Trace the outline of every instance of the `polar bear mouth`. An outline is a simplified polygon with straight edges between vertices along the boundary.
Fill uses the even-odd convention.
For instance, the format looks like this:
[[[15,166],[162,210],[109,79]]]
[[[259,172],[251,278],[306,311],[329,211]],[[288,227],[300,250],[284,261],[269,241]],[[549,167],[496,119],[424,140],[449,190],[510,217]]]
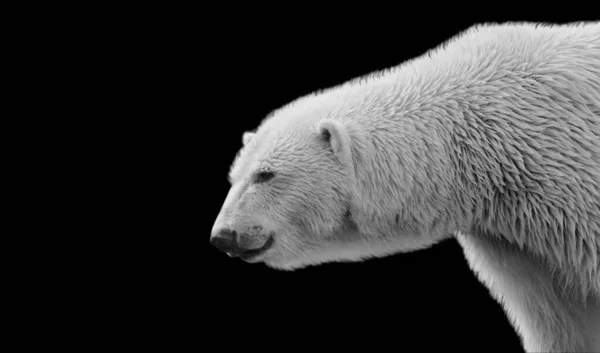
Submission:
[[[239,252],[226,252],[231,257],[237,257],[245,261],[251,260],[263,254],[267,251],[273,246],[274,242],[274,237],[270,236],[263,246],[259,248],[255,249],[245,250],[241,250],[241,248]]]

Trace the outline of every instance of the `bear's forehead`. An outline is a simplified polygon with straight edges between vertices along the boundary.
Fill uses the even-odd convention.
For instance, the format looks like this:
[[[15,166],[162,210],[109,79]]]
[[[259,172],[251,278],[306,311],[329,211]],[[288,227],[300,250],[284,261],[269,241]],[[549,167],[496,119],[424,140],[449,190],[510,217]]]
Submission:
[[[268,130],[263,134],[259,132],[255,137],[256,143],[251,154],[256,163],[265,163],[283,165],[302,161],[302,156],[310,153],[314,153],[314,147],[313,142],[317,134],[316,129],[313,129],[311,124],[298,124],[294,125],[289,125],[283,128]]]
[[[259,129],[249,144],[241,150],[232,167],[230,174],[231,180],[239,180],[247,178],[253,173],[262,168],[268,168],[282,172],[294,170],[304,164],[315,160],[315,143],[316,129],[310,129],[308,125],[279,127],[274,129]]]
[[[349,92],[341,92],[337,90],[331,90],[323,93],[303,97],[275,111],[267,116],[260,125],[250,143],[241,150],[233,164],[230,173],[230,179],[239,180],[249,177],[251,173],[262,167],[269,167],[274,169],[297,170],[307,163],[315,163],[320,157],[318,152],[319,144],[317,126],[320,120],[326,118],[340,118],[347,117],[352,110],[352,106],[345,102]]]

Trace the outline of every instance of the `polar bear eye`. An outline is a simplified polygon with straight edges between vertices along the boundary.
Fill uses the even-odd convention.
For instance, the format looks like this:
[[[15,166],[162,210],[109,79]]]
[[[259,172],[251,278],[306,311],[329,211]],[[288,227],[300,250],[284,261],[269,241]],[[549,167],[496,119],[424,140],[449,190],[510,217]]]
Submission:
[[[269,171],[262,171],[258,173],[257,173],[255,178],[255,182],[258,183],[263,183],[268,181],[274,177],[274,173]]]

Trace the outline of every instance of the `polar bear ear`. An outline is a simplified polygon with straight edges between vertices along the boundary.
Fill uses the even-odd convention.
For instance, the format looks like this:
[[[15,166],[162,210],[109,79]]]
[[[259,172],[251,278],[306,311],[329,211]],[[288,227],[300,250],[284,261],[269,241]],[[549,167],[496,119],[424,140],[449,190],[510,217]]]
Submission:
[[[242,139],[243,141],[243,145],[245,146],[249,144],[252,139],[255,135],[255,133],[253,132],[245,132]]]
[[[319,122],[317,129],[320,136],[323,139],[327,142],[335,154],[341,162],[351,167],[352,165],[351,142],[350,137],[345,125],[342,122],[330,119],[324,119]]]

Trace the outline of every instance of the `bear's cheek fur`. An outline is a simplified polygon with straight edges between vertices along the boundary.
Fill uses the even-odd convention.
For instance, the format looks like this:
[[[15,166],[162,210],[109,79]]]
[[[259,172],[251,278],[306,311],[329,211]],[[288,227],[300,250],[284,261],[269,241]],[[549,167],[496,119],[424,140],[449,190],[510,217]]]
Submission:
[[[332,247],[341,248],[345,246],[340,237],[346,224],[351,201],[350,185],[352,185],[352,180],[334,165],[332,166],[319,168],[317,174],[303,177],[304,183],[297,183],[291,191],[296,197],[283,197],[285,205],[286,227],[287,231],[282,235],[284,246],[282,246],[281,257],[289,261],[285,265],[297,268],[311,263],[317,258],[328,257]]]
[[[351,182],[350,180],[339,180],[338,175],[332,175],[335,179],[324,182],[315,183],[314,190],[307,197],[304,208],[308,210],[306,216],[312,232],[320,236],[328,236],[330,233],[338,231],[343,224],[344,219],[349,211],[351,201],[350,192],[346,190]]]
[[[285,208],[284,213],[280,213],[281,209],[276,213],[280,216],[276,220],[272,217],[276,212],[271,213],[271,218],[264,223],[278,223],[272,227],[277,229],[275,235],[275,244],[271,250],[266,253],[262,260],[266,264],[276,268],[287,269],[297,268],[312,263],[313,259],[323,257],[322,252],[334,242],[339,246],[344,247],[338,236],[343,225],[344,211],[339,204],[332,205],[314,195],[316,199],[306,200],[311,202],[297,204],[279,205]],[[334,207],[329,210],[327,206]],[[279,222],[284,219],[283,223]]]
[[[283,231],[277,234],[274,247],[265,256],[262,260],[266,265],[276,268],[287,270],[296,269],[311,265],[332,261],[352,261],[361,258],[367,245],[355,228],[349,229],[343,219],[336,219],[336,227],[327,233],[315,233],[300,221],[293,222]],[[346,216],[340,212],[334,212],[339,214],[340,218]]]

